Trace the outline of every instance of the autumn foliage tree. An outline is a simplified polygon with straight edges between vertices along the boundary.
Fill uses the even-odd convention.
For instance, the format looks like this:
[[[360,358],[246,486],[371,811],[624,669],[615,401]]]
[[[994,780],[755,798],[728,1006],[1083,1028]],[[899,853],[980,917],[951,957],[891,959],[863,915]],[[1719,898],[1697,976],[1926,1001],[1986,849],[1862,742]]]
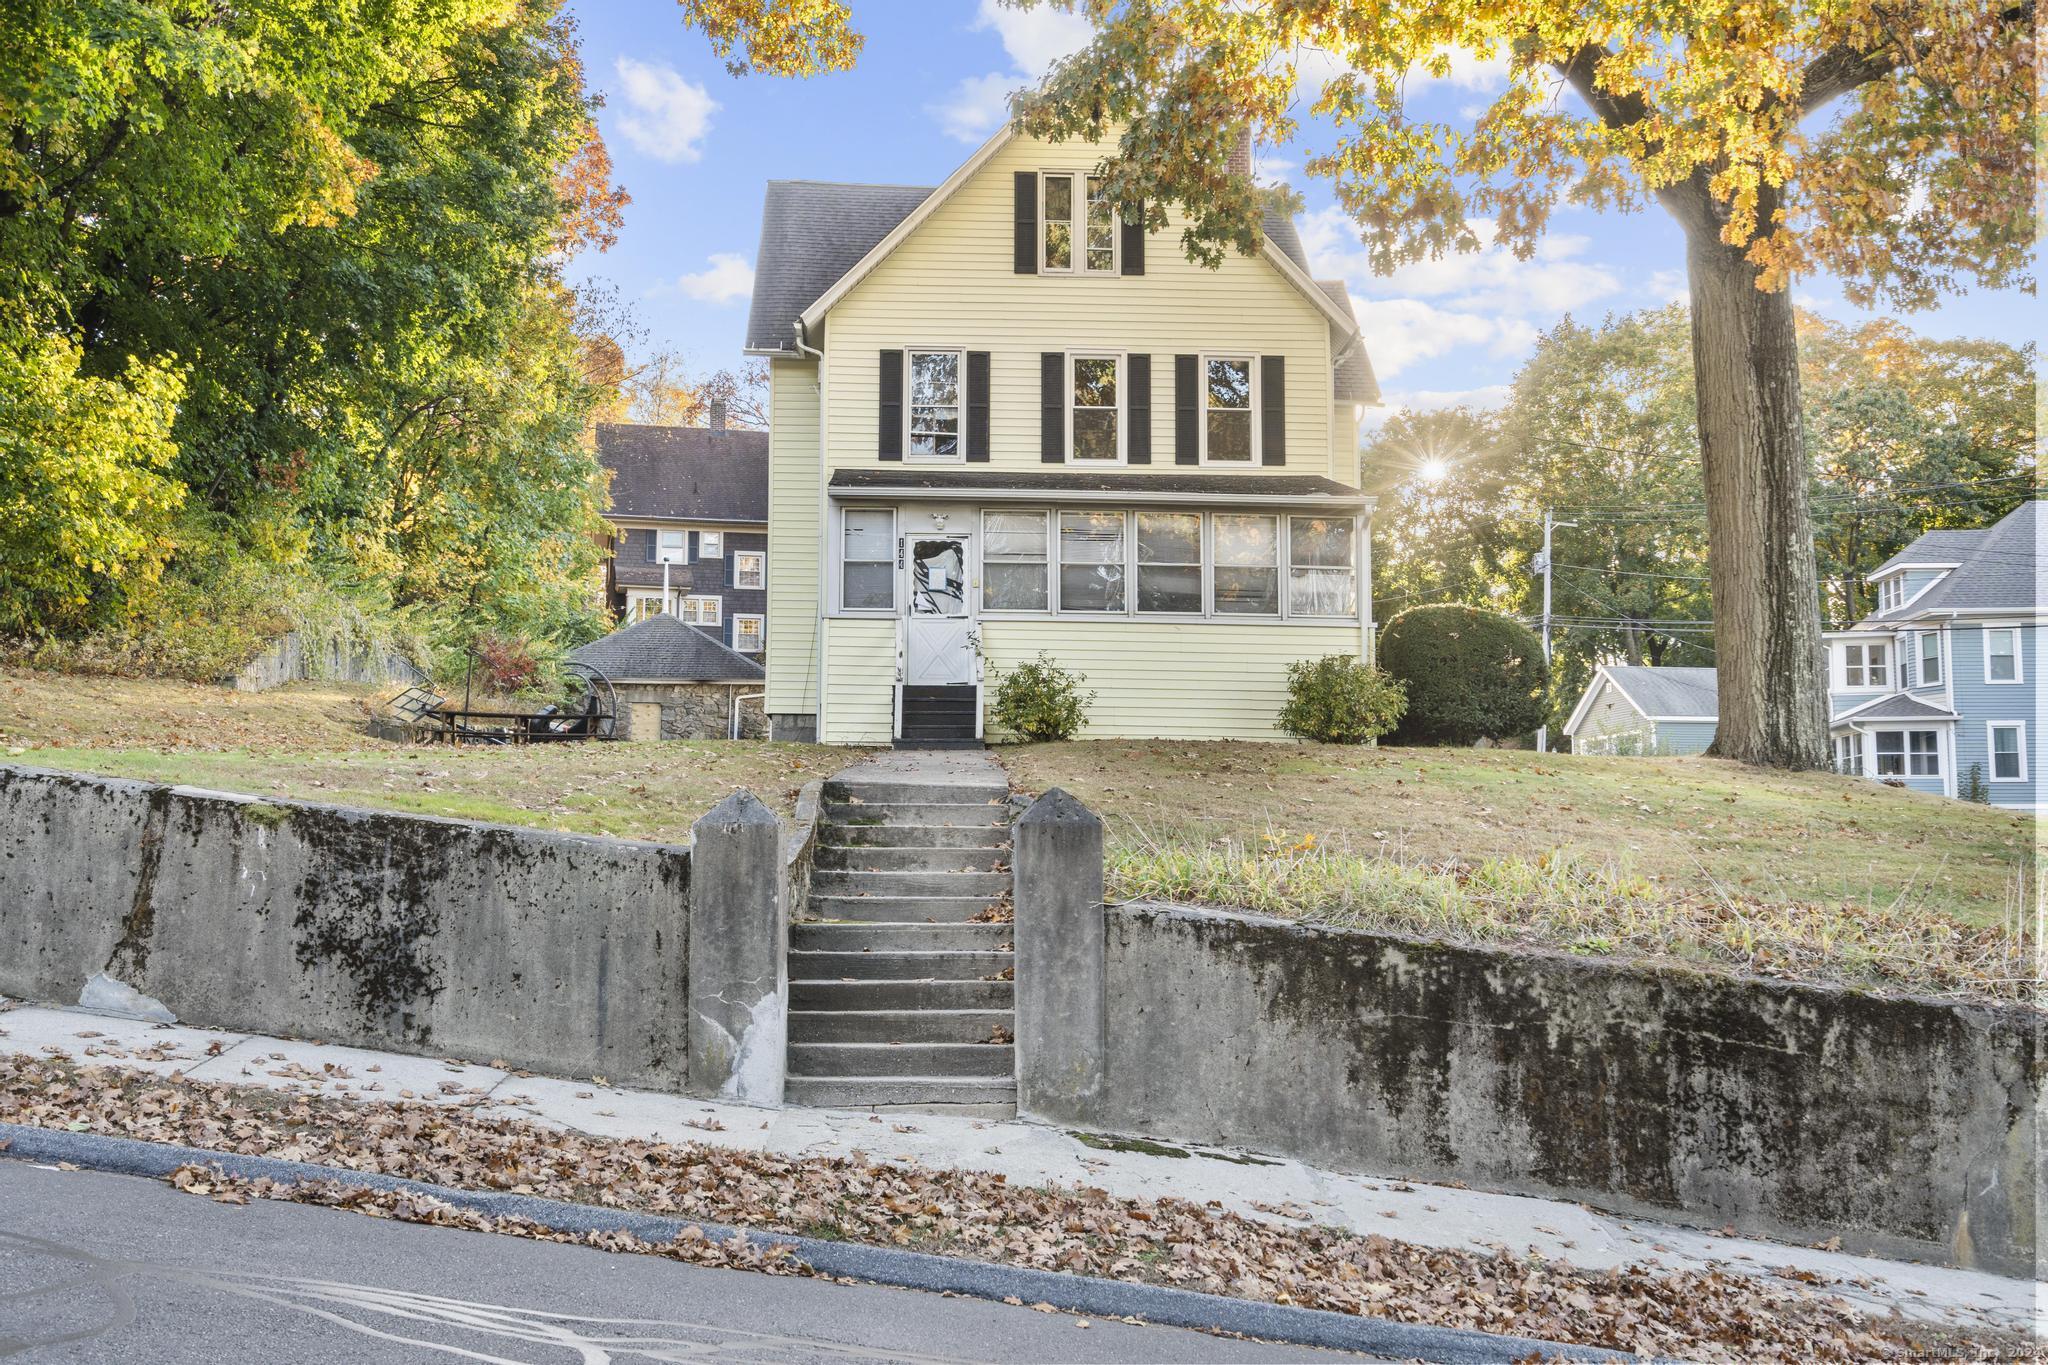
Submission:
[[[1826,704],[1791,279],[1801,272],[1835,271],[1858,301],[1917,307],[1972,280],[1997,287],[2028,283],[2034,153],[2032,0],[1794,0],[1764,7],[1734,0],[1655,4],[1639,0],[1389,0],[1366,6],[1332,0],[1241,6],[1206,0],[1086,0],[1097,36],[1017,109],[1027,130],[1059,138],[1122,126],[1120,149],[1104,168],[1118,199],[1182,207],[1184,248],[1197,260],[1256,248],[1264,193],[1230,166],[1233,143],[1246,128],[1269,142],[1294,136],[1303,74],[1333,70],[1306,112],[1332,135],[1306,169],[1330,181],[1381,269],[1482,245],[1474,222],[1490,218],[1496,241],[1527,258],[1560,204],[1629,212],[1656,204],[1684,229],[1720,675],[1720,755],[1806,769],[1825,763]],[[1443,121],[1411,106],[1411,74],[1446,75],[1458,53],[1507,57],[1506,88],[1468,124]]]

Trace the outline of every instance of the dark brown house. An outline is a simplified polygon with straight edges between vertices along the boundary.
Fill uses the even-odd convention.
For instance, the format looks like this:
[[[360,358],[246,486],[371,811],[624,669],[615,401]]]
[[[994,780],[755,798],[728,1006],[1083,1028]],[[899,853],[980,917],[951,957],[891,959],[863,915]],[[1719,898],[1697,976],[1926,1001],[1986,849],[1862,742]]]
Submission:
[[[610,505],[605,515],[613,531],[604,587],[612,610],[628,625],[665,612],[704,631],[734,651],[757,659],[765,656],[768,483],[768,435],[764,432],[728,429],[716,404],[711,428],[601,423],[597,429],[597,457],[611,475]]]

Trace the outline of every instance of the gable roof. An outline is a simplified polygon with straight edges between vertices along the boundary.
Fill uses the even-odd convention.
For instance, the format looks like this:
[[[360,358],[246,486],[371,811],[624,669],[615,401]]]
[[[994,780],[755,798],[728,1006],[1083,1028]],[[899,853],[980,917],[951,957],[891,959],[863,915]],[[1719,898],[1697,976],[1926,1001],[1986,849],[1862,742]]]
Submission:
[[[1611,683],[1629,705],[1647,720],[1718,721],[1717,671],[1711,667],[1666,667],[1616,664],[1600,666],[1564,727],[1565,734],[1574,735],[1603,685]]]
[[[1836,714],[1831,718],[1831,724],[1855,722],[1894,720],[1953,720],[1958,718],[1957,713],[1902,693],[1877,698]]]
[[[2022,504],[1992,527],[1978,530],[1927,532],[1878,569],[1879,575],[1894,564],[1955,562],[1957,566],[1914,599],[1893,611],[1873,613],[1867,620],[1881,622],[1905,620],[1936,611],[2036,611],[2048,598],[2037,547],[2048,534],[2048,501],[2036,499]]]
[[[596,431],[597,459],[611,475],[609,519],[683,520],[765,524],[768,516],[768,436],[766,432],[631,424],[599,424]]]
[[[570,651],[568,660],[595,668],[612,682],[759,682],[765,679],[765,670],[759,662],[733,651],[703,631],[664,612]]]
[[[795,322],[814,327],[830,307],[887,256],[1017,134],[1007,123],[936,188],[822,184],[818,182],[772,182],[764,202],[761,244],[756,258],[755,287],[746,336],[746,350],[795,354]],[[1357,333],[1356,321],[1309,278],[1307,260],[1291,216],[1268,207],[1262,222],[1267,258],[1347,338]],[[815,216],[834,197],[852,211],[846,224]],[[777,188],[804,187],[821,193],[775,193]]]

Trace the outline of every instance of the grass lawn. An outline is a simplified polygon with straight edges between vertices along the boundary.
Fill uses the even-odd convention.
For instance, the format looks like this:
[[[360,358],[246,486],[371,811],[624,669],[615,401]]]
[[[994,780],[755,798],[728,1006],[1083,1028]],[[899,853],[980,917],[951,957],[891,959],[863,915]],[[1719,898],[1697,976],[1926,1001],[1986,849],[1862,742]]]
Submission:
[[[1032,792],[1061,785],[1104,816],[1109,829],[1112,895],[1240,906],[1334,923],[1384,926],[1473,938],[1537,941],[1582,951],[1667,953],[1767,970],[1935,990],[1984,989],[2015,997],[2028,989],[2036,865],[2033,818],[1825,774],[1772,774],[1717,760],[1548,756],[1525,752],[1215,743],[1088,741],[1001,750],[1016,786]]]
[[[750,742],[596,743],[506,747],[401,746],[372,739],[362,729],[375,696],[371,690],[313,683],[253,695],[179,682],[94,678],[0,670],[0,753],[13,762],[243,792],[680,843],[696,818],[739,786],[786,813],[802,783],[827,775],[859,755],[844,748]]]

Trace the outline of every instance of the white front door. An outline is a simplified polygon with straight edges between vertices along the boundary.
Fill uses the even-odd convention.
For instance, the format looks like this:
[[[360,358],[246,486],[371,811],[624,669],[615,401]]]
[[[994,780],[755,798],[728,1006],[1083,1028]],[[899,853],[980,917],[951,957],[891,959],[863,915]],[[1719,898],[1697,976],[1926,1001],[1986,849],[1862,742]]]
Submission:
[[[910,686],[962,685],[973,682],[973,629],[968,581],[969,537],[956,534],[913,534],[908,538],[906,560],[906,594],[905,683]]]

